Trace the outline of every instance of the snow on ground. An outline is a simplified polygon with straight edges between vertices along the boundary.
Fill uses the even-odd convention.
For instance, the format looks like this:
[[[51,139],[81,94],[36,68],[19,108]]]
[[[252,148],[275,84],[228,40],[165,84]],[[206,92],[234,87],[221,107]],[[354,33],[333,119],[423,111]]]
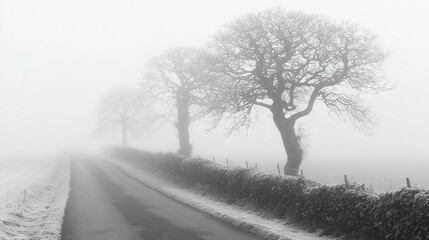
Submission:
[[[136,168],[122,160],[117,159],[107,158],[107,160],[120,168],[129,175],[136,178],[151,187],[181,202],[196,208],[211,215],[224,220],[247,231],[252,232],[266,239],[287,240],[321,240],[334,239],[327,237],[321,237],[314,233],[305,232],[292,226],[285,221],[264,218],[256,213],[235,205],[230,205],[216,200],[207,196],[203,196],[197,192],[182,187],[169,181],[164,178],[153,173],[140,168]]]
[[[0,159],[0,240],[31,239],[37,240],[41,239],[46,240],[50,240],[59,239],[61,235],[61,230],[64,212],[69,191],[70,172],[69,161],[61,157],[50,157],[52,158],[34,159],[7,159],[9,160]]]

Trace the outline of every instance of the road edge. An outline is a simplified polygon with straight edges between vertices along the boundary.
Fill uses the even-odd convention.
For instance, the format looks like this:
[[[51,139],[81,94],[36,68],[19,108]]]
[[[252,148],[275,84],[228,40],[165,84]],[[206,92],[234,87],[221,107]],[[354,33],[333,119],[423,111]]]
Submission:
[[[333,240],[333,237],[321,237],[314,233],[305,232],[292,226],[285,221],[274,219],[268,219],[258,215],[255,213],[238,207],[234,205],[230,205],[202,195],[197,192],[182,187],[164,178],[155,175],[140,168],[136,169],[128,164],[124,163],[119,159],[108,157],[102,157],[107,161],[121,170],[126,174],[136,179],[151,188],[179,202],[192,207],[212,216],[229,223],[245,231],[253,233],[265,239],[272,240]]]

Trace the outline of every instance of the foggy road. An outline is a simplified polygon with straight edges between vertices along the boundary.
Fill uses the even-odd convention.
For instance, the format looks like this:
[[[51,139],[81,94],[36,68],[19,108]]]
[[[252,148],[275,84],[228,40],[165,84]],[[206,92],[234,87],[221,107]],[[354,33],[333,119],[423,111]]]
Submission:
[[[98,239],[111,240],[143,239],[148,240],[188,240],[213,239],[224,240],[231,239],[238,240],[242,239],[250,240],[259,238],[190,207],[175,201],[130,177],[114,166],[101,160],[73,159],[71,167],[71,191],[69,200],[67,204],[63,226],[62,240],[94,240]]]

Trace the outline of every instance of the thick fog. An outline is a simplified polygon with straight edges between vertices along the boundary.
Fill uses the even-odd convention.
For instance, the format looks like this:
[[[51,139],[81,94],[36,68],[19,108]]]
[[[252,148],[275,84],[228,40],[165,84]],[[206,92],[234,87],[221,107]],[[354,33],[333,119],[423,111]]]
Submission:
[[[96,125],[96,107],[100,97],[114,87],[122,85],[137,87],[142,78],[142,73],[148,60],[169,48],[177,46],[190,46],[203,47],[220,26],[243,14],[280,6],[285,9],[320,14],[339,21],[344,20],[359,24],[379,36],[378,43],[391,54],[383,66],[383,77],[396,86],[393,90],[366,98],[376,114],[377,125],[372,136],[361,133],[350,123],[329,116],[323,105],[317,105],[313,113],[298,123],[305,131],[306,154],[301,168],[305,171],[331,176],[348,173],[360,177],[372,177],[402,179],[407,176],[429,185],[429,180],[425,173],[429,166],[429,96],[426,91],[429,87],[429,2],[422,0],[402,1],[386,0],[373,1],[329,0],[269,1],[259,0],[190,0],[130,1],[110,0],[71,1],[63,0],[0,0],[0,156],[37,154],[71,148],[79,148],[104,144],[120,144],[120,134],[111,134],[100,139],[93,136]],[[275,163],[285,164],[286,158],[279,134],[268,112],[260,109],[258,121],[245,133],[235,133],[229,138],[225,136],[225,128],[221,126],[209,132],[210,124],[200,121],[192,123],[190,132],[194,155],[209,157],[216,156],[219,162],[227,158],[234,164],[242,164],[245,160],[275,171]],[[177,131],[173,125],[174,118],[159,126],[152,126],[138,139],[131,139],[130,146],[153,151],[177,151]]]

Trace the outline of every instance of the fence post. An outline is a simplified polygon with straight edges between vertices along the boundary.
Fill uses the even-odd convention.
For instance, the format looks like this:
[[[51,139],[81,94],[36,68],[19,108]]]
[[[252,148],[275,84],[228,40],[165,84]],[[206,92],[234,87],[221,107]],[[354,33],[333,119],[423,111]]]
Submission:
[[[21,216],[23,216],[23,206],[26,206],[26,196],[27,192],[25,188],[23,191],[23,204],[20,209],[21,211]]]
[[[229,161],[230,160],[226,159],[227,166],[229,166]]]
[[[248,161],[246,161],[246,168],[248,169],[249,168],[248,165]]]
[[[280,167],[278,163],[277,162],[277,166],[278,174],[281,175]]]
[[[348,180],[347,175],[344,175],[345,184],[348,185],[349,184]]]
[[[215,156],[213,156],[213,161],[215,165],[216,163]]]
[[[255,165],[256,170],[258,167],[256,162]]]
[[[411,185],[409,177],[406,177],[406,181],[408,189],[409,188],[411,188]]]
[[[304,176],[303,171],[302,169],[301,171],[301,175]]]

